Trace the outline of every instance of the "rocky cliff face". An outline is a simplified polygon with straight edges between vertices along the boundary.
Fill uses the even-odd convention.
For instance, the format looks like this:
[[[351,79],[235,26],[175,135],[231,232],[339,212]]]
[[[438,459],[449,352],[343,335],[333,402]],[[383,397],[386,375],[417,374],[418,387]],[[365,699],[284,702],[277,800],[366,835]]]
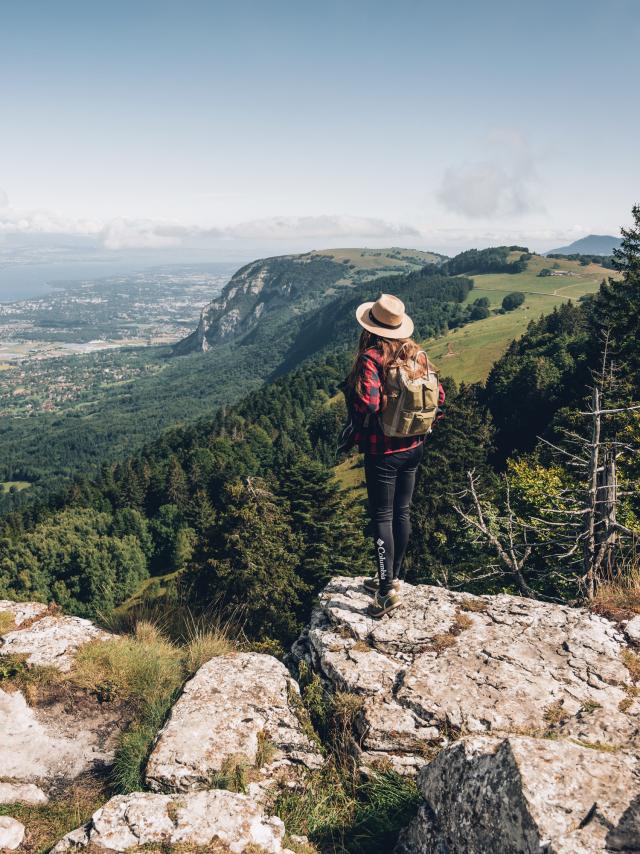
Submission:
[[[197,329],[174,347],[174,355],[206,351],[210,345],[228,341],[245,335],[270,316],[277,313],[279,318],[284,320],[295,313],[311,309],[332,296],[338,288],[370,280],[389,273],[406,273],[419,269],[428,263],[439,264],[445,257],[423,251],[392,248],[375,250],[359,249],[336,249],[275,257],[254,261],[237,271],[218,297],[203,309]]]
[[[236,272],[219,297],[204,307],[197,330],[174,347],[174,354],[179,355],[191,352],[206,351],[210,345],[230,340],[242,336],[254,328],[262,318],[276,311],[283,313],[293,310],[301,300],[314,300],[319,298],[337,282],[345,277],[345,265],[323,255],[308,254],[275,257],[252,262]]]
[[[292,659],[320,679],[328,692],[348,692],[359,700],[349,748],[366,777],[390,764],[406,775],[416,775],[424,803],[397,843],[397,854],[510,854],[514,852],[640,852],[640,704],[637,685],[639,619],[621,626],[585,611],[503,595],[476,597],[432,587],[403,585],[403,607],[378,623],[365,616],[369,600],[359,579],[335,578],[322,593],[309,625],[293,649]],[[89,822],[67,834],[53,850],[164,850],[180,845],[224,851],[287,851],[305,840],[288,840],[281,820],[270,813],[271,794],[282,789],[294,794],[304,786],[307,775],[322,767],[325,756],[301,712],[300,690],[290,670],[270,655],[233,652],[210,660],[188,681],[158,735],[146,765],[146,791],[116,796],[97,810]],[[0,803],[42,803],[67,787],[89,769],[112,762],[114,737],[128,722],[111,702],[39,706],[8,680],[0,698]],[[15,626],[0,639],[0,665],[13,661],[18,648],[23,659],[73,674],[75,651],[83,644],[104,636],[90,622],[59,616],[38,605],[0,602],[0,613],[10,614]],[[0,848],[18,849],[27,845],[29,830],[9,815],[0,822]],[[224,790],[230,768],[248,768],[245,795]]]

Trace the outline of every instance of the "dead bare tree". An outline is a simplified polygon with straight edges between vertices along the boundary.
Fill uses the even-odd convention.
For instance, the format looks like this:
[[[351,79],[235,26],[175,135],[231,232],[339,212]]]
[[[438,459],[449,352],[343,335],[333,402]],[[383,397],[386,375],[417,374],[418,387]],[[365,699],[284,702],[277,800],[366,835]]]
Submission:
[[[553,526],[555,539],[562,550],[556,557],[582,563],[580,582],[588,599],[594,598],[598,584],[605,575],[612,576],[622,535],[635,535],[618,521],[618,507],[621,494],[618,481],[618,459],[622,453],[638,453],[638,449],[617,440],[615,426],[613,419],[640,409],[640,404],[620,407],[607,407],[605,401],[607,394],[612,394],[616,383],[616,368],[610,356],[608,335],[605,335],[601,369],[593,374],[590,403],[587,409],[576,414],[581,418],[587,419],[586,429],[581,433],[564,429],[560,445],[539,437],[540,441],[561,457],[565,465],[572,470],[577,486],[574,495],[565,494],[567,506],[561,510],[548,509],[548,514],[558,513],[554,522],[539,518],[535,522]]]
[[[458,495],[458,501],[453,504],[454,509],[472,531],[476,532],[478,540],[490,546],[495,553],[499,562],[496,567],[499,573],[508,577],[514,581],[522,595],[532,598],[536,596],[535,591],[526,582],[524,572],[525,565],[533,548],[527,541],[527,529],[517,518],[511,506],[509,479],[504,477],[505,489],[505,509],[502,515],[487,512],[478,493],[478,482],[474,471],[467,472],[468,488]],[[472,510],[465,510],[459,499],[470,499]]]

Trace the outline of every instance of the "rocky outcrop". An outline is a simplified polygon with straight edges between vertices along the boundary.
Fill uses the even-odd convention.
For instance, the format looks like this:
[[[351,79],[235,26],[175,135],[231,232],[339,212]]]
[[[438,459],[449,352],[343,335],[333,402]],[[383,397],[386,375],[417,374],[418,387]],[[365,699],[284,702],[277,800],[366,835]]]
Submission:
[[[627,753],[596,750],[569,742],[513,736],[502,739],[484,736],[467,738],[446,748],[419,773],[418,782],[425,801],[416,818],[402,835],[396,848],[396,854],[509,854],[538,854],[543,851],[555,854],[587,854],[591,852],[640,852],[640,778],[637,758]]]
[[[0,683],[0,721],[0,802],[9,803],[17,801],[35,804],[45,802],[50,792],[56,792],[87,771],[109,765],[123,721],[123,710],[116,704],[100,704],[97,699],[85,696],[76,697],[61,676],[58,682],[54,680],[45,702],[28,703],[24,692],[11,683]],[[114,637],[87,620],[57,614],[43,604],[0,601],[0,613],[10,613],[15,628],[0,637],[0,663],[9,656],[10,669],[15,656],[17,671],[22,667],[43,666],[66,672],[71,668],[74,654],[83,644],[93,640]]]
[[[30,618],[22,621],[26,626],[18,623],[17,628],[0,637],[0,657],[11,655],[25,655],[28,665],[50,666],[64,672],[70,669],[74,654],[80,646],[92,640],[107,639],[113,636],[94,625],[91,621],[82,618],[47,614],[46,606],[42,606],[43,610]],[[40,607],[31,603],[31,609]],[[0,611],[5,610],[0,602]]]
[[[17,820],[7,816],[0,816],[0,850],[16,850],[21,844],[25,835],[25,826]]]
[[[633,692],[631,677],[623,661],[626,639],[613,623],[587,611],[505,595],[476,597],[435,587],[402,585],[403,607],[379,622],[366,617],[366,607],[370,600],[359,579],[336,578],[323,590],[309,626],[292,651],[298,660],[305,658],[332,690],[349,691],[362,697],[362,709],[356,722],[354,748],[364,765],[387,758],[397,770],[413,774],[439,749],[461,735],[510,733],[567,736],[613,749],[640,745],[640,703]]]
[[[234,763],[252,771],[253,789],[282,778],[298,767],[317,768],[323,763],[317,746],[304,731],[296,715],[292,697],[298,697],[298,687],[282,663],[271,656],[255,653],[235,653],[215,658],[203,665],[185,687],[157,741],[149,759],[146,772],[147,785],[154,791],[187,791],[210,788],[215,784],[215,776]]]
[[[12,624],[11,628],[16,628],[44,615],[49,610],[47,605],[41,603],[29,602],[22,603],[9,600],[0,600],[0,614],[9,616]]]
[[[6,782],[0,782],[0,804],[10,804],[19,802],[33,805],[37,805],[47,803],[48,799],[45,793],[37,786],[33,784]]]
[[[30,707],[21,691],[6,692],[0,688],[0,776],[7,783],[32,783],[47,791],[58,789],[88,770],[107,765],[111,762],[120,724],[120,710],[88,701],[84,704],[66,703],[63,697],[57,702],[40,707]]]
[[[142,793],[114,797],[95,813],[87,825],[69,833],[52,850],[52,854],[88,848],[95,851],[125,851],[144,847],[146,851],[164,851],[176,845],[209,846],[207,850],[239,854],[246,850],[263,852],[267,854],[287,854],[283,844],[285,829],[281,819],[267,816],[249,797],[226,791],[214,790],[186,795],[170,795]]]

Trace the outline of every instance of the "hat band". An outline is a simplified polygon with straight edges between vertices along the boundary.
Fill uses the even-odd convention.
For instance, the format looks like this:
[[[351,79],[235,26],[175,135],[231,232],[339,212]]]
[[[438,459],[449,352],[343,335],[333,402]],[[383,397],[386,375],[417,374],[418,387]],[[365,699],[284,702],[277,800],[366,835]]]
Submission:
[[[391,324],[380,321],[373,313],[372,309],[370,309],[368,314],[371,321],[376,324],[384,328],[391,329],[396,329],[401,327],[403,322],[402,319],[397,324]]]

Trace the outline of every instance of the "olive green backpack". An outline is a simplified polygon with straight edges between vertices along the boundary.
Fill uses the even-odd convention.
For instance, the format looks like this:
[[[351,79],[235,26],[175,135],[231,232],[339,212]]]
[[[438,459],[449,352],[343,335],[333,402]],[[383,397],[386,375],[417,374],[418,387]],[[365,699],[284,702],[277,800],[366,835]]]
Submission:
[[[399,363],[390,367],[384,389],[387,399],[386,407],[379,415],[380,426],[384,434],[391,437],[407,437],[424,435],[430,432],[438,411],[439,399],[439,384],[438,375],[433,371],[433,367],[427,358],[427,373],[412,380],[406,368],[409,363]],[[413,360],[414,370],[418,367],[417,356],[425,351],[419,351]]]

